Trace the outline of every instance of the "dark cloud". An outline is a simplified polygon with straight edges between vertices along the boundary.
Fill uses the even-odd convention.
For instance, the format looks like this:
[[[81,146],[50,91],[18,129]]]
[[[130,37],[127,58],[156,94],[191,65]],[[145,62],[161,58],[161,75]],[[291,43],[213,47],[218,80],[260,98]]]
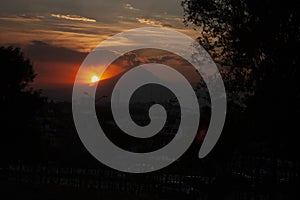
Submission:
[[[67,48],[54,46],[47,43],[43,41],[34,40],[24,48],[24,50],[29,57],[34,61],[41,62],[53,62],[74,63],[81,63],[86,56],[87,56],[87,53],[84,53],[80,52],[70,49]]]

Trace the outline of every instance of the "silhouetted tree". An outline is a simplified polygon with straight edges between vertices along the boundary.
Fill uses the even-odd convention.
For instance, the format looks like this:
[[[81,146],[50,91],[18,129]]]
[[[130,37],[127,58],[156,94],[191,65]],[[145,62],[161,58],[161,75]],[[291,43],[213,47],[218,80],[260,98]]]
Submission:
[[[300,30],[299,13],[300,3],[295,1],[287,1],[283,2],[278,0],[271,1],[267,0],[184,0],[182,3],[185,13],[185,23],[194,25],[199,28],[200,32],[199,41],[209,52],[216,61],[223,65],[227,65],[232,66],[232,71],[236,68],[247,68],[252,70],[252,84],[255,88],[255,97],[250,99],[248,103],[249,108],[259,111],[260,113],[256,118],[260,116],[264,122],[269,121],[270,130],[265,132],[270,132],[274,123],[278,125],[282,123],[284,118],[289,118],[294,111],[299,111],[299,68],[300,34]],[[235,85],[242,84],[243,79],[240,77]]]
[[[260,146],[259,149],[250,148],[247,153],[254,150],[265,154],[265,148],[270,150],[269,154],[273,157],[273,163],[276,168],[276,158],[283,156],[290,159],[298,159],[297,140],[297,123],[300,112],[299,106],[300,89],[299,59],[300,45],[300,29],[299,14],[300,4],[298,1],[262,0],[184,0],[182,4],[185,14],[185,23],[195,26],[200,32],[198,40],[212,56],[214,60],[222,65],[230,65],[232,70],[239,68],[251,70],[251,85],[245,86],[243,82],[243,75],[238,79],[234,79],[230,85],[226,85],[228,93],[237,85],[241,85],[246,89],[254,87],[254,96],[247,100],[247,108],[244,113],[240,112],[235,117],[243,120],[239,124],[239,129],[235,128],[228,131],[233,135],[242,135],[245,139],[240,150],[253,143],[249,142],[250,138],[258,143],[263,141],[264,146]],[[276,176],[276,169],[273,167],[270,180],[274,183]],[[230,127],[231,122],[227,120],[227,127]]]
[[[31,64],[29,59],[24,58],[23,54],[19,48],[7,47],[0,47],[0,56],[2,68],[2,74],[4,75],[1,79],[1,89],[7,94],[19,93],[23,91],[27,86],[28,88],[28,84],[33,81],[36,75],[34,72],[32,64]]]
[[[23,54],[19,48],[7,47],[0,47],[0,58],[2,69],[1,67],[2,75],[0,80],[1,96],[1,110],[2,120],[1,142],[1,153],[3,154],[3,158],[15,160],[16,159],[22,159],[26,158],[34,159],[36,155],[40,152],[39,145],[41,145],[40,140],[39,123],[36,115],[39,110],[45,101],[45,98],[41,97],[40,92],[29,88],[29,83],[33,82],[36,75],[29,59],[25,58]]]

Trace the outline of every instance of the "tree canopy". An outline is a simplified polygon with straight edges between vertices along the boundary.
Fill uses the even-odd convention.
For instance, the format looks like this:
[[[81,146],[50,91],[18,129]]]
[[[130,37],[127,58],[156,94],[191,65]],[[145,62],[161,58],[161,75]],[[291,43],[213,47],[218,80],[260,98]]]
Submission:
[[[29,59],[25,58],[23,54],[19,48],[7,47],[0,47],[0,57],[2,68],[2,73],[3,75],[1,79],[1,84],[2,92],[6,93],[10,91],[10,93],[15,92],[20,92],[29,86],[27,85],[33,81],[36,75],[34,72],[32,64]]]
[[[300,18],[299,14],[300,2],[296,1],[264,0],[183,0],[182,4],[184,11],[184,17],[186,25],[191,25],[197,30],[199,30],[199,42],[208,51],[215,61],[223,65],[231,66],[231,70],[238,69],[247,69],[251,70],[251,86],[245,83],[245,74],[233,74],[235,78],[225,85],[229,93],[237,88],[240,90],[249,90],[252,86],[254,89],[254,95],[248,98],[246,104],[247,108],[245,113],[240,113],[234,118],[239,118],[241,122],[237,123],[240,129],[228,130],[246,138],[253,137],[260,137],[261,141],[263,137],[267,137],[274,155],[281,153],[295,154],[297,145],[294,144],[296,137],[295,131],[297,122],[297,117],[300,113],[300,87],[299,57],[300,47]],[[278,150],[279,146],[284,149]],[[233,122],[228,120],[227,124]]]
[[[0,88],[1,86],[1,113],[2,117],[1,146],[2,151],[5,155],[1,158],[12,159],[16,157],[21,158],[27,157],[31,158],[41,150],[37,148],[40,144],[40,137],[39,122],[37,118],[37,115],[46,99],[40,96],[40,92],[29,87],[29,84],[34,81],[36,75],[34,71],[33,66],[28,58],[25,58],[23,53],[19,48],[9,47],[0,47],[0,57],[2,69],[2,74]]]

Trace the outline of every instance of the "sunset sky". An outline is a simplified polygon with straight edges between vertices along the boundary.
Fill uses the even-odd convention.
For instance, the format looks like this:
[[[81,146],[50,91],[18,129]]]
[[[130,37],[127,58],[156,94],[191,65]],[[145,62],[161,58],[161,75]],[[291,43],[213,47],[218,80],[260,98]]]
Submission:
[[[170,28],[182,32],[194,38],[200,33],[192,29],[185,27],[183,23],[183,10],[180,4],[181,1],[173,0],[127,1],[117,0],[80,0],[76,1],[72,0],[11,0],[9,1],[0,1],[0,46],[4,46],[11,45],[21,47],[27,56],[32,60],[35,70],[38,75],[34,83],[34,87],[43,89],[45,95],[58,100],[70,100],[71,96],[73,82],[78,68],[88,53],[106,38],[122,31],[134,28],[149,26],[157,26]]]

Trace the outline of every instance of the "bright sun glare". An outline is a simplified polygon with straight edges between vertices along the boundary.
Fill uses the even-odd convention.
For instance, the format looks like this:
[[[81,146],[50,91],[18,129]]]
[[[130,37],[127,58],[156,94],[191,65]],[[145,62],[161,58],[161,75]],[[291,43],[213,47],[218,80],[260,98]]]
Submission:
[[[93,82],[94,83],[99,81],[100,80],[98,76],[95,75],[91,77],[91,82]]]

